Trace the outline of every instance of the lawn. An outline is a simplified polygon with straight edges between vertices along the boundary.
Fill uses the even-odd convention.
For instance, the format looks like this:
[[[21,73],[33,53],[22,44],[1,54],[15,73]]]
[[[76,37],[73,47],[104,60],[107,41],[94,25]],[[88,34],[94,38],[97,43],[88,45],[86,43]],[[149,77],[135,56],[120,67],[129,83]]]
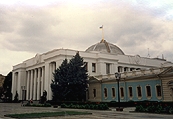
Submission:
[[[35,113],[30,113],[16,114],[8,114],[3,116],[14,118],[34,118],[49,117],[64,116],[77,115],[84,115],[93,114],[88,112],[84,112],[70,111],[63,111],[61,112],[49,112]]]

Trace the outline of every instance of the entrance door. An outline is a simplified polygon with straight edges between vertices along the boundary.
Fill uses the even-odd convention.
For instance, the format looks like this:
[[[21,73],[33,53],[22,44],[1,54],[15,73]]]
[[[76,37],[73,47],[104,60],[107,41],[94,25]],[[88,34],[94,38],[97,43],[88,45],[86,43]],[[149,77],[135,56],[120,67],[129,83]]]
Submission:
[[[22,90],[22,100],[26,100],[26,90]]]

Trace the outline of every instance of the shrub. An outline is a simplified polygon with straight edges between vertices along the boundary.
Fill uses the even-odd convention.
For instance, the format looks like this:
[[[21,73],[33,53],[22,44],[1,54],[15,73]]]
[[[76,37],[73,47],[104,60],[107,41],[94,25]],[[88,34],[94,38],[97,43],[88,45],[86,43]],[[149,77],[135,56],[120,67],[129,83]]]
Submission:
[[[141,105],[138,106],[137,105],[135,111],[140,112],[144,112],[145,110],[143,106]]]
[[[102,110],[107,110],[108,109],[108,105],[106,103],[104,104],[97,103],[87,104],[82,104],[84,105],[78,104],[74,104],[70,103],[72,104],[66,104],[65,103],[61,104],[61,107],[64,108],[71,108],[84,109],[89,109]]]
[[[156,107],[156,111],[155,112],[157,113],[161,113],[162,109],[163,109],[161,105],[159,105]]]
[[[173,108],[171,107],[170,106],[169,113],[172,114],[173,114]]]
[[[141,105],[137,106],[136,107],[135,111],[138,112],[142,112],[157,113],[162,113],[173,114],[173,107],[169,106],[165,106],[164,104],[164,106],[160,104],[156,105],[157,104],[153,105],[155,104],[150,104],[150,106],[149,104],[147,108],[145,105],[145,107]]]
[[[28,106],[39,107],[51,107],[51,104],[50,103],[40,104],[34,104],[28,103],[24,106]]]
[[[51,104],[50,103],[46,103],[42,106],[45,107],[51,107]],[[41,107],[41,104],[40,105]]]
[[[62,105],[61,103],[61,108],[66,108],[66,104],[64,102]]]
[[[153,104],[152,106],[149,106],[145,109],[143,110],[147,112],[153,112],[151,113],[155,112],[155,106]]]

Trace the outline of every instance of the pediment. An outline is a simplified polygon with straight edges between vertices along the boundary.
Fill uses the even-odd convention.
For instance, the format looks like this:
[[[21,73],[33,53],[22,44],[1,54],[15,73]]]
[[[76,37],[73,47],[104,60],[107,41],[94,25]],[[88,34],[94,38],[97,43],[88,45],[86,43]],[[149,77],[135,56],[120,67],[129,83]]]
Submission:
[[[89,82],[99,82],[101,81],[97,78],[93,76],[90,76],[89,78]]]
[[[164,75],[173,73],[173,67],[171,66],[172,67],[167,67],[158,75]]]

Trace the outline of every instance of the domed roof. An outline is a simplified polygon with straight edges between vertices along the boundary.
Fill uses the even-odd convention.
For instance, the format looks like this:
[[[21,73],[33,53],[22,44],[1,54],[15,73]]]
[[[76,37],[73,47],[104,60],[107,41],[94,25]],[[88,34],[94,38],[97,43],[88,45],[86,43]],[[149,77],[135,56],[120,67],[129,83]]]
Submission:
[[[102,39],[101,42],[100,42],[89,47],[85,52],[88,52],[97,51],[101,53],[117,54],[124,55],[124,53],[120,48],[113,44],[106,42],[106,40]]]

